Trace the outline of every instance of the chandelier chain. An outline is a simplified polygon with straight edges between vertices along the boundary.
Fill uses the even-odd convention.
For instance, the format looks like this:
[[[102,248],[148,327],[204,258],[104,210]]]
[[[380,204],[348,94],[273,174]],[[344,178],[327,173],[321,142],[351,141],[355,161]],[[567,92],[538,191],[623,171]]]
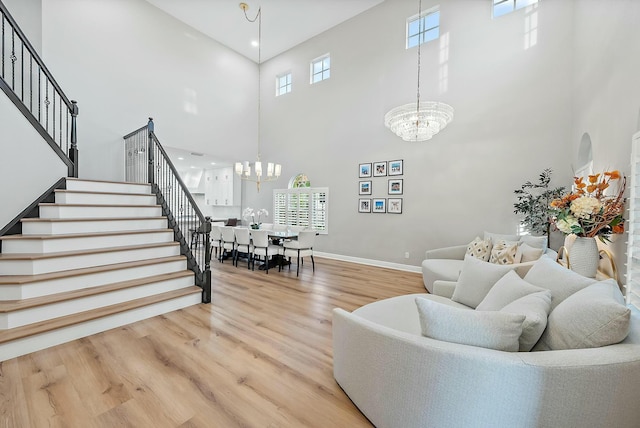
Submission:
[[[246,20],[252,23],[258,22],[258,101],[257,110],[258,116],[257,125],[258,129],[257,134],[257,143],[258,149],[257,156],[257,160],[260,161],[261,153],[261,138],[260,134],[261,120],[261,20],[261,7],[259,7],[256,16],[252,19],[247,15],[247,11],[248,7],[243,7],[241,3],[241,7],[244,13]]]
[[[418,34],[417,66],[417,90],[416,113],[416,140],[418,137],[419,123],[418,123],[420,115],[419,116],[420,108],[420,85],[421,63],[421,49],[422,41],[424,37],[423,32],[422,5],[422,0],[419,0],[419,10],[418,19],[419,23]]]

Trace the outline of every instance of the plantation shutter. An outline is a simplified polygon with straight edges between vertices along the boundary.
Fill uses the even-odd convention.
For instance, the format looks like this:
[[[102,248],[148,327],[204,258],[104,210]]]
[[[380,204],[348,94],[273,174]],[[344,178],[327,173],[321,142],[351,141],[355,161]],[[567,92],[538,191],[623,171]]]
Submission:
[[[317,231],[321,234],[328,234],[328,188],[293,188],[291,189],[282,189],[274,190],[274,224],[310,228]]]
[[[629,206],[629,219],[627,257],[627,267],[626,282],[627,302],[640,309],[640,132],[633,136],[632,146],[630,191]]]

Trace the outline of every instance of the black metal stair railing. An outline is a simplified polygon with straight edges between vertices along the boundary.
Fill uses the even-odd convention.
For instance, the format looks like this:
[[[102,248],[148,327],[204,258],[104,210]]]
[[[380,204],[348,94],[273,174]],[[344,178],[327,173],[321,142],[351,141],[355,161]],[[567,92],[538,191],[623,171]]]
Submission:
[[[67,166],[69,177],[78,177],[78,156],[76,126],[78,111],[77,103],[66,96],[6,7],[0,0],[0,88],[20,111],[36,130],[48,143]]]
[[[124,137],[125,142],[126,164],[125,178],[127,182],[146,183],[151,184],[152,191],[156,196],[158,204],[162,206],[163,214],[167,217],[169,225],[174,231],[174,239],[180,243],[182,253],[187,259],[188,268],[195,273],[196,284],[202,288],[202,301],[208,304],[211,300],[211,274],[210,270],[211,254],[211,218],[204,216],[154,133],[154,123],[150,117],[148,124]],[[198,246],[199,240],[193,238],[194,233],[196,237],[203,236],[203,246],[201,250]]]

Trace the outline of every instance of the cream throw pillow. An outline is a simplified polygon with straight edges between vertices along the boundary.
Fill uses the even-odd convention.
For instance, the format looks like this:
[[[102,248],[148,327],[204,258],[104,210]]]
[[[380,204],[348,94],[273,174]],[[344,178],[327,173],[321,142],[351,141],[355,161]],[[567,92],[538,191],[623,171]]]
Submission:
[[[508,242],[504,240],[500,240],[492,246],[489,262],[502,265],[519,263],[521,254],[518,251],[518,242]]]
[[[547,327],[534,350],[554,350],[592,348],[610,345],[618,343],[625,339],[629,332],[631,311],[627,306],[617,284],[612,278],[608,280],[597,282],[573,294],[560,303],[549,315]]]
[[[519,237],[519,242],[522,244],[526,244],[532,247],[542,249],[543,251],[547,249],[548,237],[546,236],[541,236],[523,235]]]
[[[498,265],[482,261],[465,254],[461,272],[454,290],[451,300],[465,305],[474,308],[483,300],[495,283],[509,271],[514,269],[514,265]]]
[[[519,339],[519,351],[524,352],[530,351],[536,344],[539,340],[545,329],[551,305],[551,293],[547,290],[529,294],[514,301],[502,308],[500,312],[520,314],[526,317],[523,323],[523,329],[522,334]]]
[[[476,237],[473,241],[468,244],[466,254],[474,257],[484,261],[488,261],[491,253],[491,239],[483,240],[479,237]]]
[[[423,336],[443,341],[504,351],[515,352],[519,350],[519,339],[522,333],[522,326],[525,319],[524,315],[491,311],[479,311],[457,308],[446,305],[419,297],[415,300],[417,305]]]
[[[545,249],[532,247],[524,242],[519,245],[519,251],[521,256],[519,261],[522,263],[534,261],[538,260],[542,255]]]
[[[476,308],[476,310],[484,310],[495,311],[500,310],[512,302],[529,294],[547,290],[530,284],[524,280],[514,271],[509,271],[501,278],[497,282],[489,291],[485,297]]]

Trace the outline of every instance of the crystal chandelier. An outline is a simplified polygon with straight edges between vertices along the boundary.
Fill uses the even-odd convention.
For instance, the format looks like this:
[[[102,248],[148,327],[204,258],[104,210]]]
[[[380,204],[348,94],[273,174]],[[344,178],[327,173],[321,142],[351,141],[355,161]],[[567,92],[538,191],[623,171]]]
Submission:
[[[240,3],[240,7],[244,12],[245,18],[252,23],[258,20],[258,129],[257,142],[258,148],[256,160],[253,164],[253,169],[254,175],[252,176],[251,162],[247,161],[235,163],[235,172],[244,180],[255,182],[257,186],[257,190],[259,193],[261,182],[272,181],[277,179],[281,174],[281,165],[270,162],[266,163],[266,171],[263,171],[263,164],[260,157],[260,148],[261,100],[260,96],[261,92],[261,9],[260,6],[255,18],[251,19],[247,16],[248,4],[244,3]]]
[[[430,139],[446,127],[449,122],[453,119],[454,110],[450,105],[439,102],[427,101],[421,103],[420,98],[421,46],[423,35],[423,22],[421,0],[419,0],[419,12],[418,16],[419,22],[419,35],[417,61],[417,97],[416,102],[403,105],[390,110],[385,116],[384,123],[389,129],[405,141],[425,141]]]

